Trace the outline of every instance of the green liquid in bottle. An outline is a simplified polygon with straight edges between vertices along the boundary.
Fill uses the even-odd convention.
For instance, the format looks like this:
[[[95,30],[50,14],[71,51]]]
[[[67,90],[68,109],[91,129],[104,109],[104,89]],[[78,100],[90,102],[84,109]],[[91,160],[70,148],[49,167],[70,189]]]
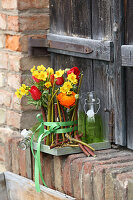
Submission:
[[[78,130],[79,134],[83,133],[82,141],[83,141],[89,144],[90,143],[95,143],[102,142],[104,140],[103,135],[103,129],[102,120],[100,116],[101,115],[96,114],[94,117],[94,119],[88,119],[88,116],[82,111],[80,112],[79,113],[78,126]]]

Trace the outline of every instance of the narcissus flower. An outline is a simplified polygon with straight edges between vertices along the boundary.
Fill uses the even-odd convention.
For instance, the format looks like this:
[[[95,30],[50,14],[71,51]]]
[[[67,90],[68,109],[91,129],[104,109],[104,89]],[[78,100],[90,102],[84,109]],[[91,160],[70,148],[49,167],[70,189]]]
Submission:
[[[46,81],[47,77],[47,72],[45,71],[46,72],[41,71],[39,74],[38,79],[41,80]]]
[[[78,82],[77,78],[76,80],[76,75],[72,72],[70,75],[69,73],[67,79],[73,84],[77,84]]]
[[[54,76],[56,77],[54,78],[62,77],[63,73],[64,75],[64,70],[63,70],[59,69],[61,70],[56,71]]]
[[[46,69],[42,64],[41,66],[37,66],[37,69],[40,71],[45,71]]]
[[[58,101],[59,99],[60,104],[67,108],[69,108],[75,105],[75,101],[76,101],[75,97],[76,93],[72,92],[72,94],[70,95],[65,94],[67,93],[59,93],[57,97]]]
[[[51,82],[47,82],[43,85],[47,86],[45,87],[48,88],[52,86]]]
[[[63,86],[65,91],[67,92],[70,91],[71,87],[72,89],[72,85],[71,82],[67,81],[68,82],[65,82]]]
[[[54,70],[52,68],[48,67],[46,71],[47,71],[48,75],[54,74]]]
[[[32,86],[30,90],[28,91],[30,92],[33,99],[35,100],[39,100],[41,97],[42,93],[40,91],[36,86]]]
[[[31,67],[31,71],[30,69],[31,73],[32,73],[36,70],[34,65],[32,69]]]
[[[33,76],[38,79],[39,78],[39,74],[41,74],[37,71],[39,70],[35,70],[34,72],[33,70],[32,76]]]
[[[17,98],[21,99],[23,95],[21,93],[19,89],[17,89],[17,92],[16,90],[15,94],[17,97]]]

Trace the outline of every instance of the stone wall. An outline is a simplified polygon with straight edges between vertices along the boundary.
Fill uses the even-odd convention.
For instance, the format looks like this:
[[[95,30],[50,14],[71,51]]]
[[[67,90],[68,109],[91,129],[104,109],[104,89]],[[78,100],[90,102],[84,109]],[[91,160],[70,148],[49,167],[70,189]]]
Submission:
[[[19,101],[14,94],[15,90],[26,80],[28,80],[29,76],[29,69],[34,65],[49,64],[49,57],[28,57],[28,38],[32,36],[37,37],[45,38],[49,27],[49,1],[47,0],[0,0],[0,160],[4,160],[5,154],[5,143],[8,135],[14,135],[19,134],[20,130],[24,128],[29,128],[34,124],[37,111],[31,106],[26,106],[26,100]]]

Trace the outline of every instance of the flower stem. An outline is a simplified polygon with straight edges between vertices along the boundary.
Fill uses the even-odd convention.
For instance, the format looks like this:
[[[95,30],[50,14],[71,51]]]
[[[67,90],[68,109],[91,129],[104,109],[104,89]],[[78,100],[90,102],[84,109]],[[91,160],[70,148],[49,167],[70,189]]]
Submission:
[[[58,99],[56,97],[57,101],[57,105],[58,111],[60,122],[62,122],[61,115],[61,113]],[[65,137],[63,132],[62,135],[63,141],[65,141]],[[61,128],[63,128],[62,126]]]
[[[51,107],[50,102],[51,96],[52,95],[48,94],[48,111],[47,118],[47,122],[50,122],[51,120]],[[48,134],[46,141],[46,145],[50,145],[50,136]],[[49,127],[47,127],[47,130],[49,130]]]
[[[76,142],[88,147],[89,148],[94,151],[95,151],[95,149],[89,145],[79,140],[75,139],[71,137],[66,133],[65,135],[66,137],[67,138],[71,141]]]
[[[58,116],[57,103],[53,104],[55,105],[55,120],[57,123],[58,120]],[[56,145],[59,141],[59,134],[56,134]]]

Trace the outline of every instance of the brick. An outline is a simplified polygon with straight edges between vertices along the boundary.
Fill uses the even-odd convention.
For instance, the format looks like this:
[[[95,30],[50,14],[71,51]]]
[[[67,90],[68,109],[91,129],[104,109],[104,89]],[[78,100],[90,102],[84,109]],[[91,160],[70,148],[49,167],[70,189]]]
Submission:
[[[9,67],[10,71],[12,71],[19,72],[20,70],[20,64],[21,56],[17,55],[9,55]]]
[[[44,178],[44,169],[43,171],[44,165],[44,153],[42,152],[40,152],[40,159],[42,171],[43,180]],[[43,184],[43,183],[41,179],[41,177],[39,177],[39,182],[42,186]]]
[[[5,86],[5,82],[6,78],[5,77],[5,73],[4,72],[0,72],[0,87],[4,87]]]
[[[6,143],[8,137],[9,137],[13,134],[13,130],[9,129],[11,128],[8,128],[4,127],[6,128],[0,127],[0,142],[4,144]]]
[[[33,180],[32,169],[32,165],[31,152],[30,148],[29,148],[25,150],[26,154],[26,177],[29,179]]]
[[[76,154],[68,156],[64,164],[64,166],[62,170],[63,170],[62,175],[63,173],[63,189],[65,193],[71,196],[73,196],[72,186],[72,182],[71,169],[71,163],[76,159],[81,158],[86,156],[83,154]]]
[[[17,4],[18,0],[1,0],[1,5],[3,9],[9,9],[7,10],[17,9]]]
[[[12,141],[12,172],[16,174],[20,174],[20,170],[19,161],[20,157],[19,156],[19,151],[18,147],[19,149],[18,145],[21,139],[21,137],[19,136],[17,136],[13,138]]]
[[[5,35],[1,34],[0,37],[0,48],[4,48],[5,46]]]
[[[20,30],[20,31],[24,31],[39,30],[44,30],[49,28],[49,16],[44,14],[40,15],[26,16],[21,16],[19,20]]]
[[[127,167],[133,164],[132,163],[132,162],[127,162],[127,157],[125,157],[123,161],[123,162],[126,161],[124,162],[126,163],[120,163],[120,161],[119,161],[113,163],[110,159],[110,164],[108,161],[107,165],[103,164],[105,165],[97,165],[94,167],[93,178],[93,186],[95,189],[94,198],[97,199],[104,199],[104,194],[107,199],[108,199],[112,198],[113,192],[112,190],[114,189],[113,183],[111,181],[112,179],[108,176],[109,175],[105,176],[105,171],[107,175],[111,169],[112,170],[113,168],[116,169]],[[129,160],[129,161],[132,159],[128,158]],[[121,156],[121,161],[122,162],[122,158]],[[117,158],[116,159],[117,161]]]
[[[84,200],[92,200],[93,198],[93,188],[92,175],[91,170],[93,170],[93,164],[95,161],[93,162],[86,162],[83,167],[83,190]]]
[[[19,148],[18,148],[19,162],[19,174],[24,177],[27,177],[26,170],[27,169],[26,166],[26,151],[22,150]]]
[[[23,57],[20,62],[21,68],[22,71],[29,70],[35,65],[36,66],[41,65],[42,64],[47,66],[50,65],[50,57],[46,56],[47,57]]]
[[[63,186],[62,179],[62,158],[63,157],[59,156],[60,157],[54,156],[54,177],[55,189],[61,192],[63,192],[63,191],[62,184]]]
[[[126,165],[125,167],[111,170],[108,170],[110,171],[106,173],[105,180],[105,199],[110,199],[114,198],[112,199],[123,200],[127,199],[128,182],[129,177],[130,178],[133,178],[133,167],[129,165],[128,168]]]
[[[6,30],[7,22],[7,16],[4,14],[0,14],[0,29],[2,30]]]
[[[0,105],[4,105],[8,107],[10,107],[11,103],[11,98],[12,94],[9,92],[4,90],[0,90]]]
[[[19,111],[21,111],[22,106],[21,105],[21,100],[17,98],[17,97],[14,93],[13,98],[11,108],[12,109]]]
[[[6,122],[6,110],[2,108],[0,108],[0,124],[5,124]]]
[[[85,158],[78,158],[80,159],[76,159],[73,161],[72,162],[71,166],[72,164],[71,176],[72,182],[72,186],[74,197],[78,200],[83,199],[83,169],[82,171],[83,167],[83,162],[87,159]]]
[[[54,173],[53,160],[53,156],[45,154],[44,157],[45,155],[44,160],[44,165],[43,169],[44,171],[43,172],[44,176],[44,180],[47,186],[53,189],[54,189]]]
[[[11,50],[14,51],[21,51],[20,42],[20,37],[22,36],[16,35],[6,35],[6,48]]]
[[[13,111],[8,110],[7,113],[7,125],[12,126],[18,128],[20,128],[21,122],[21,117],[22,115]]]
[[[0,52],[0,69],[7,69],[8,67],[8,54]]]
[[[23,10],[31,8],[49,8],[49,0],[38,0],[34,1],[30,0],[20,0],[22,1],[19,0],[18,3],[18,8],[19,10]]]
[[[5,159],[5,148],[4,144],[0,143],[0,161],[4,161]]]
[[[5,166],[6,170],[11,171],[12,171],[12,137],[8,137],[6,138],[5,149]]]
[[[21,75],[20,74],[16,74],[8,73],[7,77],[7,81],[8,85],[9,86],[15,89],[18,89],[20,87],[21,83]]]
[[[19,20],[18,16],[8,16],[7,21],[7,29],[10,30],[15,31],[19,31]]]

